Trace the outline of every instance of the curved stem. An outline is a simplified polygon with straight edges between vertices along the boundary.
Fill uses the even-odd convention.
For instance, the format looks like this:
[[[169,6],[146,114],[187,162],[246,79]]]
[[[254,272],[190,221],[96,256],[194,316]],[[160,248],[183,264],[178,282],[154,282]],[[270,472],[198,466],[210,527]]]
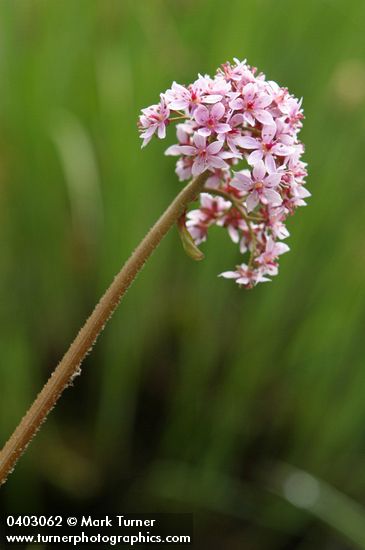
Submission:
[[[66,353],[0,453],[0,485],[6,481],[7,477],[44,421],[66,387],[70,385],[73,379],[79,372],[80,365],[120,302],[123,296],[137,275],[160,242],[190,202],[194,200],[202,189],[209,173],[204,172],[188,184],[173,201],[137,247],[115,278],[76,337]]]
[[[174,122],[182,120],[185,120],[189,118],[190,117],[188,117],[184,115],[182,116],[172,117],[168,119],[170,123],[171,122]]]

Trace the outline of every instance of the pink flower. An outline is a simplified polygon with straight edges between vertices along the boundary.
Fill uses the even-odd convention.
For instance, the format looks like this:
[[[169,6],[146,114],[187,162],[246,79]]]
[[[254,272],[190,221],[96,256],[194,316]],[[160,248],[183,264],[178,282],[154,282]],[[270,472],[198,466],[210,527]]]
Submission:
[[[190,105],[192,101],[192,96],[191,91],[179,84],[174,81],[171,88],[165,92],[165,97],[166,103],[170,109],[176,111],[189,109]]]
[[[285,102],[288,96],[288,92],[287,88],[280,87],[277,83],[273,81],[268,81],[270,82],[267,82],[268,87],[268,91],[272,96],[273,101],[280,110],[282,106]]]
[[[259,139],[247,136],[243,137],[242,142],[242,147],[252,151],[247,158],[249,164],[253,165],[259,161],[264,160],[266,165],[267,172],[275,171],[276,167],[275,156],[284,157],[288,156],[294,152],[293,147],[284,144],[273,139],[276,132],[276,126],[264,126],[262,130],[262,139]]]
[[[154,105],[145,109],[142,109],[142,114],[139,119],[140,127],[145,130],[141,132],[141,136],[143,140],[142,148],[146,146],[152,138],[155,131],[160,139],[164,139],[166,135],[166,126],[168,122],[170,111],[166,104],[162,94],[161,95],[161,99],[159,105]]]
[[[206,182],[206,186],[209,188],[214,189],[220,189],[221,184],[227,180],[228,179],[230,179],[230,174],[229,170],[225,169],[214,169],[216,170],[211,170],[211,174],[208,178]]]
[[[255,82],[254,70],[248,66],[246,60],[242,61],[242,62],[235,58],[234,59],[235,65],[232,66],[229,62],[222,65],[222,69],[223,73],[228,81],[232,81],[236,83],[241,83],[241,85],[245,85],[249,82]]]
[[[223,78],[217,75],[213,80],[207,75],[204,76],[199,76],[198,80],[194,81],[194,86],[200,90],[202,95],[202,103],[209,104],[213,104],[217,102],[222,100],[227,94],[231,92],[232,88],[230,83]]]
[[[226,140],[227,145],[231,151],[235,154],[240,154],[237,148],[238,147],[244,148],[244,145],[242,132],[243,114],[236,114],[227,119],[230,126],[230,131],[223,136]]]
[[[236,271],[227,271],[220,274],[219,276],[229,279],[234,279],[237,284],[251,288],[260,282],[267,282],[271,280],[264,276],[264,273],[259,269],[253,269],[244,263],[236,267]]]
[[[268,94],[262,91],[259,91],[256,85],[250,82],[243,87],[241,93],[235,93],[232,100],[230,101],[229,106],[234,110],[243,111],[243,118],[249,125],[254,126],[256,120],[265,125],[274,125],[274,120],[270,112],[266,109],[272,102],[272,97]]]
[[[196,121],[200,127],[197,131],[199,134],[205,137],[208,137],[214,132],[218,134],[223,134],[231,130],[230,124],[219,122],[225,114],[225,108],[221,102],[219,102],[214,104],[210,111],[206,106],[202,105],[197,108],[194,113],[194,117]]]
[[[285,123],[290,125],[291,127],[295,127],[304,117],[303,113],[301,108],[302,100],[299,101],[292,97],[290,97],[281,104],[280,108],[283,114],[287,115],[286,120],[285,118]]]
[[[162,94],[160,103],[143,110],[140,118],[139,127],[144,147],[150,140],[155,132],[159,138],[165,137],[166,127],[171,122],[177,122],[176,131],[177,143],[167,148],[164,154],[177,156],[176,173],[181,181],[193,178],[209,170],[203,190],[200,194],[200,206],[186,214],[186,226],[197,244],[205,240],[209,229],[213,225],[225,228],[231,240],[237,245],[244,262],[233,271],[226,271],[220,276],[234,279],[241,286],[251,288],[259,282],[264,282],[278,273],[278,257],[289,249],[280,240],[290,236],[285,224],[287,218],[299,207],[306,204],[305,200],[310,194],[304,185],[308,166],[301,160],[305,149],[298,136],[303,118],[301,102],[291,95],[286,88],[266,79],[265,75],[243,61],[234,59],[234,63],[225,62],[212,78],[208,75],[201,75],[191,84],[184,86],[174,82],[169,90]],[[235,172],[234,168],[242,158],[247,160],[251,168]]]
[[[291,210],[293,207],[306,206],[307,203],[303,200],[311,196],[311,194],[302,184],[295,182],[293,182],[290,187],[289,191],[290,195],[290,198]]]
[[[165,96],[167,105],[171,110],[180,111],[182,110],[186,112],[193,113],[197,106],[203,103],[212,104],[221,101],[225,94],[225,92],[222,94],[215,93],[211,83],[208,82],[206,78],[200,77],[196,82],[192,84],[187,88],[175,82],[172,85],[171,89],[166,91]]]
[[[266,242],[266,246],[264,251],[261,255],[256,258],[256,262],[266,270],[264,271],[270,275],[277,275],[277,257],[290,250],[287,244],[280,242],[275,242],[270,236]]]
[[[225,214],[226,211],[231,208],[231,203],[225,200],[221,197],[214,197],[207,193],[201,193],[200,198],[200,208],[196,210],[190,211],[187,215],[188,220],[186,224],[187,227],[196,244],[200,244],[201,242],[205,241],[208,228]]]
[[[246,222],[238,210],[234,208],[230,208],[227,212],[222,218],[217,221],[217,225],[221,226],[226,228],[230,237],[232,241],[236,244],[240,241],[240,236],[242,232],[247,231],[248,227]]]
[[[181,154],[194,157],[194,161],[192,167],[192,176],[197,176],[208,169],[223,168],[228,168],[227,164],[222,158],[232,158],[233,155],[227,152],[221,151],[224,143],[221,141],[215,141],[207,145],[206,138],[197,133],[195,133],[193,137],[194,146],[182,146],[176,145],[168,148],[165,154],[168,155],[174,155]]]
[[[267,140],[271,139],[272,141],[275,137],[275,141],[283,144],[289,146],[292,150],[294,146],[296,133],[291,126],[285,123],[282,118],[277,118],[275,122],[275,127],[269,127],[265,128],[265,139]]]
[[[282,199],[279,193],[273,189],[279,185],[281,178],[281,173],[274,172],[266,176],[266,170],[264,162],[260,161],[253,167],[252,176],[244,172],[237,172],[231,183],[232,186],[249,194],[246,200],[248,212],[251,212],[260,202],[263,204],[273,206],[280,206]]]
[[[287,210],[282,206],[278,207],[270,208],[267,209],[267,218],[266,222],[267,226],[270,230],[274,238],[283,239],[287,238],[289,236],[289,232],[286,227],[284,223],[283,223],[287,215]]]
[[[185,181],[191,178],[192,176],[192,172],[193,158],[191,157],[182,157],[177,161],[175,171],[179,179],[179,181]]]

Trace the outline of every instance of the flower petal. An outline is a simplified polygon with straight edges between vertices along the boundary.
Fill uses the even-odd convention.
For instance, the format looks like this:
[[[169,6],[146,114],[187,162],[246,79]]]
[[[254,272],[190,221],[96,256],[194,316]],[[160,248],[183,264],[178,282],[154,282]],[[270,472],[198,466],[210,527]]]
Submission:
[[[264,125],[263,129],[262,130],[262,138],[264,142],[264,143],[268,143],[272,141],[274,139],[277,129],[275,123],[274,124]]]
[[[256,119],[260,122],[265,125],[272,125],[274,124],[274,120],[271,114],[264,110],[258,109],[254,111],[254,115]]]
[[[248,212],[249,212],[253,211],[258,204],[259,202],[259,196],[257,192],[255,191],[253,191],[248,197],[246,201],[247,207]]]
[[[249,83],[245,85],[242,90],[242,94],[245,98],[246,101],[252,101],[255,95],[255,87],[253,83]]]
[[[157,134],[159,139],[164,139],[166,136],[166,127],[165,123],[161,123],[160,125],[159,123]]]
[[[237,182],[240,186],[244,185],[245,186],[251,186],[253,185],[252,181],[250,177],[242,173],[238,172],[236,172],[230,184],[230,185],[234,186],[232,185]]]
[[[221,133],[225,133],[230,132],[232,128],[231,127],[229,124],[223,123],[219,123],[215,125],[215,132],[220,134]]]
[[[277,255],[280,255],[289,251],[290,250],[289,246],[285,243],[279,242],[277,242],[275,246],[275,251]]]
[[[249,112],[245,112],[243,116],[246,121],[249,125],[254,126],[255,124],[255,119],[253,115]]]
[[[237,151],[238,152],[222,151],[219,154],[220,157],[224,159],[229,159],[233,158],[242,159],[242,155]]]
[[[205,208],[210,209],[212,206],[212,201],[214,200],[211,194],[204,192],[203,191],[200,195],[200,203],[203,208]],[[200,212],[199,210],[195,211],[200,213]],[[191,214],[191,213],[192,212],[188,213]]]
[[[192,168],[192,175],[195,177],[199,175],[206,170],[206,163],[204,159],[200,157],[197,157],[194,162]]]
[[[184,155],[191,156],[192,156],[196,155],[198,151],[197,151],[196,147],[190,146],[180,146],[180,153]]]
[[[176,156],[182,154],[181,147],[180,145],[173,145],[169,147],[166,150],[164,154],[167,156]]]
[[[235,281],[239,284],[245,285],[249,284],[250,281],[248,277],[246,276],[241,276]]]
[[[206,145],[206,138],[202,136],[197,133],[195,133],[193,139],[193,140],[195,144],[198,149],[204,149]]]
[[[264,109],[269,106],[272,102],[272,99],[270,95],[266,94],[263,94],[256,98],[255,103],[255,109]]]
[[[226,162],[221,158],[218,156],[209,156],[207,161],[209,165],[209,167],[218,168],[228,168],[228,166]]]
[[[202,102],[206,104],[213,104],[218,102],[222,100],[222,95],[212,94],[208,94],[210,95],[206,95],[201,98]]]
[[[255,164],[253,170],[253,175],[255,179],[255,180],[260,181],[263,179],[266,173],[266,168],[264,162],[261,160],[260,160],[256,163]]]
[[[277,172],[273,173],[272,173],[265,178],[265,185],[271,187],[277,187],[279,184],[281,180],[281,174]]]
[[[214,105],[211,110],[211,114],[216,120],[220,120],[223,116],[225,112],[225,108],[223,104],[221,102],[214,104]]]
[[[204,137],[209,137],[211,134],[212,133],[210,129],[205,127],[201,128],[200,127],[197,131],[198,134]]]
[[[224,142],[219,140],[214,142],[213,142],[207,146],[206,150],[209,155],[216,154],[222,149]]]
[[[234,110],[242,110],[244,107],[244,103],[242,99],[240,98],[238,98],[233,100],[229,103],[229,107]]]
[[[240,274],[234,271],[225,271],[227,272],[223,272],[218,275],[219,277],[223,277],[229,279],[236,279],[240,277]]]
[[[239,241],[239,233],[237,229],[238,228],[232,227],[230,224],[227,229],[228,231],[228,233],[233,243],[237,244]]]
[[[279,156],[287,156],[291,154],[296,151],[295,150],[294,147],[287,146],[281,143],[276,143],[272,149],[272,151],[273,153]]]
[[[144,138],[143,142],[141,146],[141,148],[143,148],[151,141],[153,134],[152,134],[149,136]]]
[[[240,138],[239,146],[248,149],[259,149],[261,146],[260,142],[256,139],[252,137],[246,136],[244,136]]]
[[[269,205],[273,206],[278,206],[282,203],[282,199],[279,193],[270,188],[266,188],[263,192],[263,195]]]
[[[200,105],[195,111],[194,113],[194,117],[198,124],[203,125],[207,124],[206,123],[209,118],[209,110],[204,105]]]
[[[254,150],[249,156],[247,160],[250,165],[254,165],[258,163],[257,162],[261,161],[263,157],[263,152],[260,150]]]
[[[188,102],[187,99],[178,99],[176,100],[168,101],[168,107],[172,110],[180,110],[184,109],[188,106]]]
[[[265,156],[265,164],[267,172],[270,174],[274,172],[276,172],[277,169],[275,161],[272,155],[270,154],[269,154]]]

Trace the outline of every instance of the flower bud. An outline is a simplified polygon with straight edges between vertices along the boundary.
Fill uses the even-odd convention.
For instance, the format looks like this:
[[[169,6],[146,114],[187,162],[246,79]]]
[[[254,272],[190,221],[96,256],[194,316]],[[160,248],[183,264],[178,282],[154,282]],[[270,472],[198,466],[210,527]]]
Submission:
[[[183,214],[178,221],[177,225],[178,227],[179,233],[183,247],[187,255],[192,259],[196,261],[201,261],[205,257],[201,250],[197,247],[192,236],[191,235],[188,230],[185,223],[186,219],[185,214]]]

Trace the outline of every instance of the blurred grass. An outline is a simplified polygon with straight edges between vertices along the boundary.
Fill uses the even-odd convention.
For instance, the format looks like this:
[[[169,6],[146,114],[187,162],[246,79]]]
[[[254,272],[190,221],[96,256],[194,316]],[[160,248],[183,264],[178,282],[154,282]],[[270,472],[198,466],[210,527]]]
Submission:
[[[365,194],[361,160],[365,144],[365,2],[265,0],[219,2],[215,0],[77,1],[3,0],[0,5],[0,275],[1,317],[0,360],[0,436],[5,440],[68,345],[90,309],[126,257],[179,188],[172,160],[162,156],[167,144],[155,141],[142,153],[135,125],[139,109],[154,102],[173,80],[189,82],[200,72],[212,73],[219,64],[235,56],[247,60],[303,98],[306,118],[302,136],[307,148],[312,198],[290,223],[290,254],[283,259],[279,278],[251,292],[240,291],[215,276],[236,262],[236,250],[218,230],[204,247],[206,259],[198,266],[183,255],[175,232],[171,232],[142,273],[85,364],[83,375],[63,399],[1,493],[2,510],[75,506],[106,506],[118,501],[127,510],[129,494],[137,478],[141,499],[149,489],[148,474],[164,459],[195,466],[203,477],[215,480],[222,474],[249,485],[255,497],[244,522],[221,525],[211,547],[276,549],[353,548],[337,532],[284,507],[273,497],[264,497],[260,477],[268,462],[283,461],[316,475],[363,505],[365,494],[364,454],[365,386],[363,340],[365,313]],[[207,508],[203,523],[207,534],[218,518]],[[179,484],[174,485],[175,499],[183,499]],[[154,505],[163,506],[163,497],[155,495]],[[340,507],[342,526],[347,514]]]

